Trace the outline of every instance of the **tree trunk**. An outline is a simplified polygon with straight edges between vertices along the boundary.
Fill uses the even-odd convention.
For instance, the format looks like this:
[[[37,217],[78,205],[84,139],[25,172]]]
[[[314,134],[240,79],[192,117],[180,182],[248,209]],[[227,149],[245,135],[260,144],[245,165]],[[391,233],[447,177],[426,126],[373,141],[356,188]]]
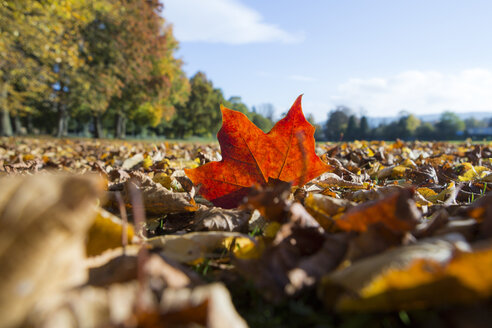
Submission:
[[[100,114],[98,113],[96,114],[94,114],[93,118],[94,130],[93,137],[97,139],[102,137],[102,131]]]
[[[33,115],[29,114],[27,116],[27,121],[26,126],[27,134],[28,134],[32,135],[34,131],[33,127],[32,116]]]
[[[12,117],[14,130],[15,135],[24,135],[25,133],[23,129],[21,121],[19,116],[17,115],[15,115]]]
[[[68,128],[68,115],[65,107],[63,103],[58,103],[58,125],[57,130],[56,137],[60,138],[65,137],[67,136]]]
[[[0,136],[12,136],[12,128],[10,120],[10,118],[7,106],[8,100],[7,98],[8,94],[7,87],[4,85],[0,95],[0,103],[1,107],[0,112]]]
[[[117,113],[115,119],[115,138],[120,139],[124,139],[126,135],[126,120],[125,116],[121,113]]]
[[[12,136],[13,134],[9,113],[5,107],[4,106],[1,110],[0,117],[1,122],[0,127],[0,136]]]

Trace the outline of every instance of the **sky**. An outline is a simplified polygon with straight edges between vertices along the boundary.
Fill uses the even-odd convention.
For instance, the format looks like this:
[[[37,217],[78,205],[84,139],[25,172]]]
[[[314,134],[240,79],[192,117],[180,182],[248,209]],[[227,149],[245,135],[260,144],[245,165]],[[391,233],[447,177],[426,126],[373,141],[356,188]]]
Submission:
[[[286,0],[162,0],[164,6],[163,15],[167,22],[173,25],[174,35],[181,44],[177,54],[185,63],[183,68],[189,77],[202,70],[215,85],[222,89],[226,97],[239,96],[250,107],[270,102],[275,108],[277,117],[288,110],[298,95],[303,94],[303,109],[305,113],[312,113],[317,121],[325,121],[329,111],[340,105],[349,106],[355,114],[379,117],[397,116],[402,110],[417,114],[439,113],[448,110],[459,112],[492,111],[492,1],[487,0]]]

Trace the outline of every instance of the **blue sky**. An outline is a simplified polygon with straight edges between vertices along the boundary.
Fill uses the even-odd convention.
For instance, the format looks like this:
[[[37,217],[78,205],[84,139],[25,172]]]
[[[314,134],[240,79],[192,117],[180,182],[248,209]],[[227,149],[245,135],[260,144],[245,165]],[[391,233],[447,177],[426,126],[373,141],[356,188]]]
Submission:
[[[305,113],[312,113],[318,121],[326,120],[328,111],[338,105],[348,105],[358,114],[362,113],[372,116],[396,116],[402,109],[416,114],[439,113],[448,109],[456,112],[479,111],[492,111],[492,1],[426,0],[358,0],[162,0],[164,4],[163,16],[174,26],[174,33],[180,44],[179,56],[185,61],[184,71],[190,76],[200,70],[205,72],[215,85],[223,90],[226,97],[239,95],[249,107],[265,103],[273,103],[277,116],[288,109],[298,95],[304,93],[303,106]]]

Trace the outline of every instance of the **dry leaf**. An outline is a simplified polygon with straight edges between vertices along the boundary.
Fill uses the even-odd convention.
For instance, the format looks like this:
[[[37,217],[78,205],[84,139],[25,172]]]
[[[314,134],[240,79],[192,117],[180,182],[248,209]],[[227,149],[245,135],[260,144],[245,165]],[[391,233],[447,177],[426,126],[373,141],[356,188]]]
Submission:
[[[247,193],[247,189],[255,184],[263,185],[268,183],[269,179],[277,179],[298,185],[302,185],[326,171],[332,167],[322,162],[315,152],[314,135],[314,128],[304,117],[301,107],[301,96],[299,96],[285,117],[277,123],[267,135],[258,128],[242,113],[221,107],[223,118],[223,124],[218,136],[223,158],[221,162],[210,162],[198,168],[185,170],[187,175],[195,185],[200,185],[200,193],[217,206],[229,208],[236,207]]]
[[[95,177],[56,175],[38,175],[34,176],[7,178],[0,180],[0,262],[0,316],[4,326],[15,326],[19,324],[32,306],[38,301],[60,290],[81,282],[86,277],[81,265],[84,254],[84,238],[96,214],[96,204],[98,196],[102,193],[102,182]]]

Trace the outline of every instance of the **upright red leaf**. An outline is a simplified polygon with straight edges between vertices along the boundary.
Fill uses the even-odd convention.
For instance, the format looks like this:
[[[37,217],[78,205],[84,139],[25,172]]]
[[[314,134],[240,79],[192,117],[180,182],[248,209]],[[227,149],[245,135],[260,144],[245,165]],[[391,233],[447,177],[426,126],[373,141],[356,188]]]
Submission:
[[[222,161],[208,163],[195,169],[186,169],[185,172],[195,185],[201,185],[200,193],[216,205],[228,208],[237,206],[240,200],[247,194],[248,188],[255,184],[267,184],[270,177],[293,183],[293,185],[301,185],[331,169],[329,165],[322,162],[315,152],[314,128],[304,117],[301,106],[301,96],[299,96],[285,117],[276,124],[267,135],[257,127],[242,113],[221,106],[223,124],[218,134],[218,138],[222,153]]]

